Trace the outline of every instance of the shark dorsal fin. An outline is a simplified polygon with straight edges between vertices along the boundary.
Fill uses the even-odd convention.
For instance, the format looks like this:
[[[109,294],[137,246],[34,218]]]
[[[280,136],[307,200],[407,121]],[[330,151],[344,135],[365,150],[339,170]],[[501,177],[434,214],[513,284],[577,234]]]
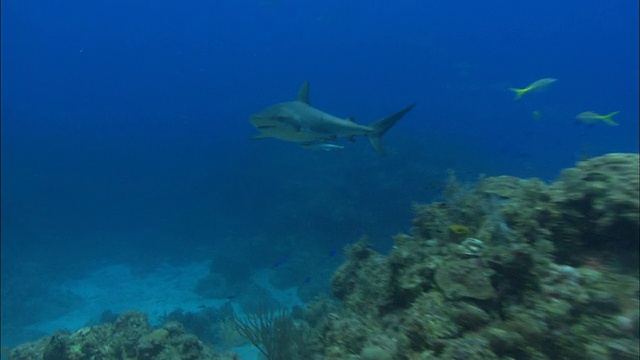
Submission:
[[[305,81],[301,86],[296,99],[297,101],[302,102],[306,104],[309,104],[309,82]]]
[[[349,116],[346,120],[353,123],[356,123],[355,119],[352,115],[350,118]]]

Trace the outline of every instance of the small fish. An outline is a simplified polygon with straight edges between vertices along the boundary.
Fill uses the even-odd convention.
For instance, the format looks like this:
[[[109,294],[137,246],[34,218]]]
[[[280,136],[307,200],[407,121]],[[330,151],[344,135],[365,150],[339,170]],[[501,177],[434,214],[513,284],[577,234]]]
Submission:
[[[541,112],[539,111],[533,111],[531,115],[534,120],[541,120],[543,117]]]
[[[234,295],[230,295],[229,297],[228,295],[226,299],[230,301],[232,301],[236,299],[236,296]]]
[[[519,88],[510,88],[508,89],[516,93],[515,98],[516,100],[519,99],[524,95],[530,92],[534,92],[544,90],[552,84],[558,80],[554,78],[542,78],[532,83],[526,87],[521,89]]]
[[[616,111],[605,115],[601,115],[592,111],[586,111],[576,115],[576,119],[586,124],[592,124],[598,121],[602,121],[607,124],[611,126],[615,126],[620,125],[613,120],[613,117],[621,111]]]
[[[304,148],[314,150],[320,150],[329,151],[338,149],[342,149],[345,147],[339,145],[328,143],[312,143],[308,144],[302,144],[301,146]]]

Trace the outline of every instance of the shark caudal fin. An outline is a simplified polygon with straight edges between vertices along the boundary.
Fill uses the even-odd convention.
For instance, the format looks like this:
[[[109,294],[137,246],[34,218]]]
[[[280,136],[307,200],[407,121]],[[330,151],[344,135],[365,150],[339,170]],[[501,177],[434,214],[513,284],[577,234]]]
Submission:
[[[416,104],[415,103],[398,112],[376,122],[370,125],[370,126],[374,131],[368,135],[370,142],[377,152],[384,156],[385,152],[382,146],[381,137],[398,121],[407,113],[414,108]]]

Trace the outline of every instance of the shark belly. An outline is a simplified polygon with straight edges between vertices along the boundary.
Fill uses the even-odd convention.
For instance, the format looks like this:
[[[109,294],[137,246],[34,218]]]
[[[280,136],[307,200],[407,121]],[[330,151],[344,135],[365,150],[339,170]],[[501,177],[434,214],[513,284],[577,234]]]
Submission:
[[[253,138],[274,138],[291,142],[306,143],[332,141],[340,137],[349,137],[354,135],[367,134],[373,130],[369,127],[360,125],[348,120],[344,120],[322,111],[302,102],[295,101],[273,105],[251,116],[250,121],[261,133]]]
[[[353,121],[342,119],[312,107],[306,104],[301,104],[303,105],[297,115],[298,122],[302,130],[307,132],[316,134],[319,136],[325,136],[330,138],[347,137],[358,135],[363,135],[374,131],[370,127],[357,124]]]

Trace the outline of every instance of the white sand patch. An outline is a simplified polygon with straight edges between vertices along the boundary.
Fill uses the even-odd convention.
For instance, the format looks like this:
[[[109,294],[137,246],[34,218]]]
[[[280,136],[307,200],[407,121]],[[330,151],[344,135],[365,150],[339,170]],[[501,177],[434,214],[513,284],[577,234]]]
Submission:
[[[209,274],[209,262],[202,262],[181,266],[163,265],[151,272],[140,275],[132,273],[129,266],[122,264],[113,265],[98,270],[81,279],[66,282],[58,286],[60,290],[71,292],[82,299],[82,304],[72,311],[56,319],[29,326],[28,329],[50,334],[60,329],[74,331],[84,326],[97,324],[103,311],[108,310],[116,314],[135,309],[147,314],[152,325],[159,325],[163,316],[180,307],[185,311],[198,312],[204,306],[219,307],[229,300],[225,299],[205,299],[194,293],[194,289],[198,281]],[[269,291],[283,307],[290,308],[304,303],[298,298],[296,287],[283,290],[275,288],[268,282],[273,269],[265,269],[255,273],[252,280]],[[232,349],[243,359],[248,360],[258,359],[259,352],[251,344]],[[237,303],[231,303],[238,314],[243,313]]]
[[[219,307],[225,300],[204,299],[193,292],[196,283],[209,272],[208,262],[201,262],[179,267],[167,265],[163,265],[151,273],[140,275],[132,274],[130,268],[125,265],[113,265],[94,272],[82,279],[70,281],[62,284],[60,290],[68,290],[83,299],[83,305],[57,319],[31,326],[30,328],[48,333],[52,333],[60,328],[75,331],[83,326],[97,322],[102,312],[108,309],[117,314],[130,310],[138,310],[147,314],[152,325],[158,325],[161,316],[178,308],[188,311],[197,312],[201,306]]]
[[[264,269],[257,272],[252,277],[252,281],[268,290],[275,299],[279,302],[280,306],[290,309],[295,306],[304,306],[303,301],[298,296],[298,287],[293,287],[281,290],[272,286],[269,281],[269,278],[275,270],[271,269]]]

